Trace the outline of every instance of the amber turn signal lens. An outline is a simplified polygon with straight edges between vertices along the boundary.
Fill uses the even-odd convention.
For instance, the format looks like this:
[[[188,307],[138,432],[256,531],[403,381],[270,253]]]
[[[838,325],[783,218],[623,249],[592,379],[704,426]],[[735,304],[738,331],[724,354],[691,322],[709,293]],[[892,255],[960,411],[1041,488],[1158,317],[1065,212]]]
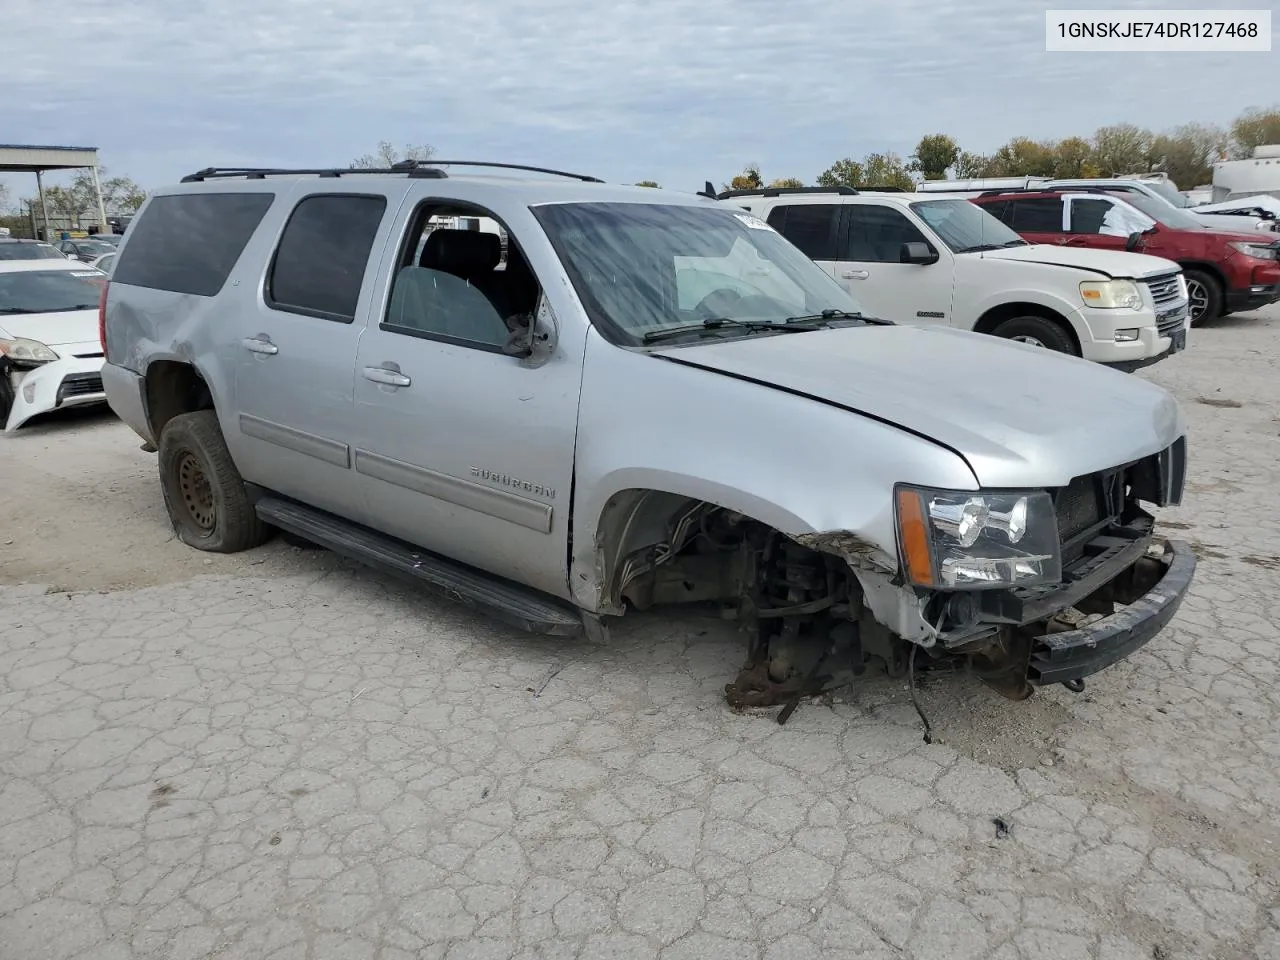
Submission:
[[[929,531],[924,511],[921,494],[912,490],[900,489],[897,493],[898,520],[906,574],[911,583],[918,586],[934,586],[934,580]]]

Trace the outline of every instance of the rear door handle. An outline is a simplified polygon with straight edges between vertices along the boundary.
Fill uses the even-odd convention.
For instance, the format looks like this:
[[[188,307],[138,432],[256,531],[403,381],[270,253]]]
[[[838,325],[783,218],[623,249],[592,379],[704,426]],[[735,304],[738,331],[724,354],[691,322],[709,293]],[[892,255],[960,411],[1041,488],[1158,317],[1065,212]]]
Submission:
[[[841,274],[841,277],[845,279],[866,279],[870,276],[867,270],[852,270],[850,271],[846,271]]]
[[[398,366],[385,365],[367,367],[363,368],[363,376],[369,381],[397,388],[410,386],[412,382],[411,378],[398,370]]]
[[[274,355],[278,353],[278,347],[265,335],[257,335],[259,336],[244,339],[242,342],[243,346],[251,352],[263,355]]]

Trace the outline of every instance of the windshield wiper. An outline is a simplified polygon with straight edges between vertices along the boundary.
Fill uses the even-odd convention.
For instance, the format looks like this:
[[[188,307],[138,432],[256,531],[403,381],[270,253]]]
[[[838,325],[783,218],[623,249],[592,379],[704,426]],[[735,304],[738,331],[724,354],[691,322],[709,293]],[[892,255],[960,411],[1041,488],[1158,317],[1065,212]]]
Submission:
[[[1000,245],[1004,248],[1014,247],[1024,245],[1030,245],[1028,242],[1020,238],[1015,238]]]
[[[853,312],[835,309],[826,309],[817,314],[796,316],[787,318],[783,323],[790,324],[812,323],[836,320],[856,320],[867,324],[880,325],[893,325],[893,321],[866,315],[860,312]]]
[[[790,322],[794,320],[825,319],[820,316],[816,318],[790,318],[784,322],[738,320],[731,318],[710,318],[694,324],[685,324],[648,332],[641,337],[642,343],[647,344],[689,335],[717,331],[724,328],[739,329],[754,333],[769,330],[775,330],[785,332],[799,332],[820,328],[812,324],[806,325]]]

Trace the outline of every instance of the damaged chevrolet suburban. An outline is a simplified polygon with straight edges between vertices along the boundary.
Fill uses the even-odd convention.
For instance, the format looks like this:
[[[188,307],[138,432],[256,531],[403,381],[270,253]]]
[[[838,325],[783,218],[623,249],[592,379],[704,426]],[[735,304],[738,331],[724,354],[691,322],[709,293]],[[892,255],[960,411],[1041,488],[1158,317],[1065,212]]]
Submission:
[[[873,666],[902,677],[925,665],[968,664],[1004,696],[1022,699],[1040,684],[1072,684],[1140,649],[1172,619],[1189,587],[1197,561],[1187,545],[1155,536],[1153,511],[1181,501],[1188,461],[1184,416],[1162,388],[1084,360],[969,332],[898,325],[863,314],[850,294],[760,218],[709,199],[530,168],[485,175],[485,164],[435,162],[371,171],[206,169],[152,195],[133,222],[102,301],[103,379],[111,407],[158,453],[160,487],[177,536],[199,550],[232,552],[260,545],[274,528],[435,588],[523,629],[549,635],[603,637],[610,618],[662,604],[724,604],[750,635],[745,666],[725,692],[735,707],[784,703],[851,680]],[[498,232],[456,228],[462,222],[494,222]]]

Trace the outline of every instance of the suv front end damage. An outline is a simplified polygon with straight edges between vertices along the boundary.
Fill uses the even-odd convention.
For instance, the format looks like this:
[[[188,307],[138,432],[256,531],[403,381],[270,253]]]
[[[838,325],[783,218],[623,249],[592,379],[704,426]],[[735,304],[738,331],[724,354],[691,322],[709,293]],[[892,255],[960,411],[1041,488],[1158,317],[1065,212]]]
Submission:
[[[896,491],[899,565],[891,575],[875,562],[868,545],[849,533],[809,535],[766,547],[749,611],[758,625],[747,665],[725,692],[735,707],[778,703],[843,684],[864,672],[869,659],[881,660],[892,677],[908,672],[918,653],[932,665],[966,663],[995,690],[1015,700],[1029,697],[1036,686],[1060,683],[1079,689],[1084,678],[1132,654],[1162,630],[1176,613],[1193,579],[1197,561],[1188,544],[1156,538],[1153,518],[1142,505],[1170,506],[1180,502],[1185,476],[1185,437],[1159,453],[1123,466],[1073,479],[1066,487],[1048,490],[949,492],[899,485]]]

